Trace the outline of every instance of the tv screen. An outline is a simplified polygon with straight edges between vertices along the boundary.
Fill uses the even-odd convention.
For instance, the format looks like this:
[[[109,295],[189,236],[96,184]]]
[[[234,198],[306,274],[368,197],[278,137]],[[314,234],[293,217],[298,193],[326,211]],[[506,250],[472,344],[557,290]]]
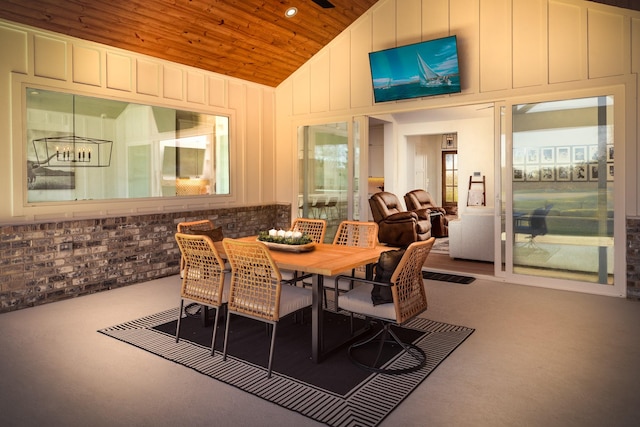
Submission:
[[[369,57],[375,102],[381,102],[446,94],[461,92],[458,63],[457,40],[455,35],[447,37],[369,53]]]

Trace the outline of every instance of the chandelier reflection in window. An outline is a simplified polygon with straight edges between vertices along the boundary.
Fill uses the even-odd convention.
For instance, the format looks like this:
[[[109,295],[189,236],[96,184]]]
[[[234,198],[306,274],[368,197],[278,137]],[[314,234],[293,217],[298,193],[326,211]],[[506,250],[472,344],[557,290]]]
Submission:
[[[32,140],[37,160],[36,166],[67,167],[110,167],[113,141],[80,136],[76,135],[76,129],[75,94],[73,100],[72,124],[73,130],[72,135],[44,137]]]

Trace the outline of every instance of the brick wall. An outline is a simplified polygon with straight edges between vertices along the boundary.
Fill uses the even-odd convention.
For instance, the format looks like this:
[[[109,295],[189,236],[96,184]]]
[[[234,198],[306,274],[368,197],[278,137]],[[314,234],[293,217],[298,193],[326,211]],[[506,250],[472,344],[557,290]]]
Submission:
[[[290,205],[265,205],[190,212],[182,212],[32,224],[10,225],[0,227],[0,313],[120,287],[178,273],[180,254],[174,237],[178,222],[206,219],[212,220],[216,226],[221,226],[226,237],[239,237],[255,234],[273,227],[287,229],[290,225]]]
[[[627,298],[632,299],[640,300],[640,218],[627,218],[627,244],[626,253],[627,275]]]
[[[32,224],[0,226],[0,313],[128,285],[178,273],[180,255],[173,236],[178,222],[206,219],[223,228],[226,237],[241,237],[274,227],[286,229],[290,224],[290,205],[266,205],[190,212],[182,212]],[[640,300],[640,219],[627,218],[627,298]]]

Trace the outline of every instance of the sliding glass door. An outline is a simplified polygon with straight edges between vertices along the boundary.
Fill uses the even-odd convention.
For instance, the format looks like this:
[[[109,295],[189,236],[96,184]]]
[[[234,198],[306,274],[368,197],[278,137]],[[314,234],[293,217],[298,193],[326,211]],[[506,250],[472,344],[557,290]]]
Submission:
[[[617,191],[616,168],[620,162],[616,161],[615,102],[613,94],[553,101],[516,104],[510,107],[510,139],[501,137],[503,186],[501,193],[504,201],[502,216],[502,256],[506,258],[504,269],[507,275],[520,276],[526,282],[546,283],[553,287],[575,289],[610,294],[615,293],[614,288],[617,260],[614,250],[616,209],[623,205],[623,201],[616,198]]]
[[[354,153],[350,150],[349,127],[347,121],[317,125],[299,127],[298,149],[299,173],[298,217],[319,218],[327,221],[327,231],[324,240],[331,242],[339,223],[348,217],[350,197],[353,182],[350,178],[354,167],[353,163]]]

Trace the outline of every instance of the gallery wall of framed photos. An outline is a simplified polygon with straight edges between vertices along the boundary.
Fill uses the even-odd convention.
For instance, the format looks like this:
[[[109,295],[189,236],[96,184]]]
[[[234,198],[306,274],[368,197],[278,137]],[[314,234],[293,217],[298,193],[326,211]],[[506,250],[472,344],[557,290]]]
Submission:
[[[614,144],[608,144],[603,153],[598,145],[586,145],[514,148],[513,163],[513,181],[535,182],[548,181],[570,181],[574,182],[599,181],[601,172],[606,174],[606,181],[613,181],[614,175]]]

